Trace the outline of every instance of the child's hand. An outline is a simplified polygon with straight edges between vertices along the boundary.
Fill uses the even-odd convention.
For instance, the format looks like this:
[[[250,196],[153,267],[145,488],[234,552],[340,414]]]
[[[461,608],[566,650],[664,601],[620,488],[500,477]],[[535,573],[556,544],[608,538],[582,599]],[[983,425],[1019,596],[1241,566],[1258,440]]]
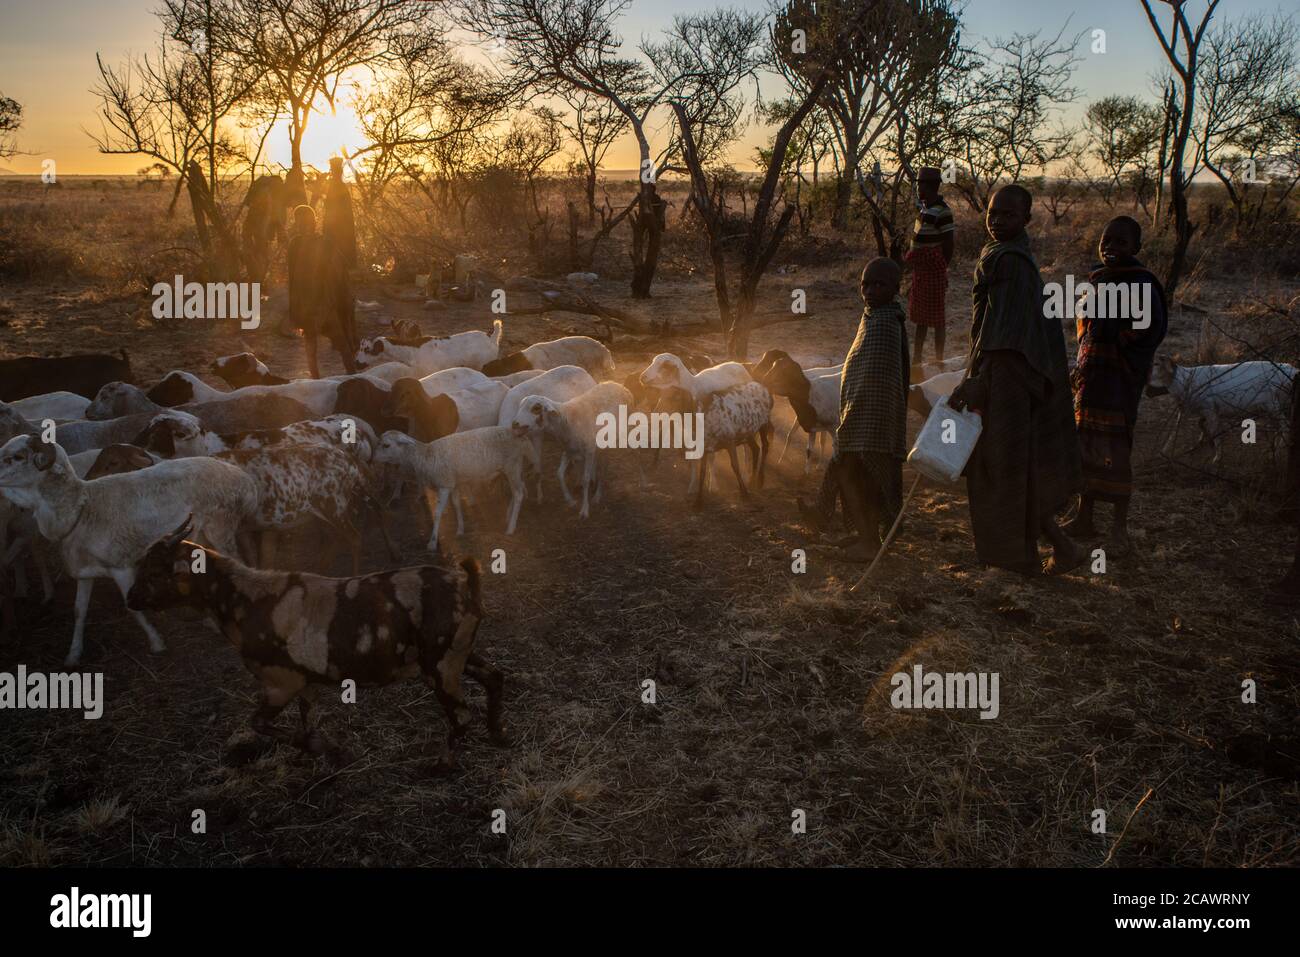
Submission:
[[[980,411],[986,406],[988,397],[987,384],[980,377],[969,377],[960,384],[948,398],[948,405],[959,412],[968,407],[975,411]]]

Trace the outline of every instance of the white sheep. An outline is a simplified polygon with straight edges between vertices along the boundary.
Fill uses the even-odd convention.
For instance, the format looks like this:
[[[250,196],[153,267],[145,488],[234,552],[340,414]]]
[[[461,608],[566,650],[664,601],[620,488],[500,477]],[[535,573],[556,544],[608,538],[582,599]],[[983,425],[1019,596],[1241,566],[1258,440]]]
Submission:
[[[85,417],[85,411],[91,400],[75,393],[64,391],[55,392],[14,400],[9,404],[20,415],[29,420],[38,422],[48,418],[57,422],[77,420]]]
[[[383,337],[363,340],[356,356],[357,363],[363,368],[381,358],[405,363],[421,375],[461,366],[476,369],[497,358],[503,331],[502,320],[496,319],[491,334],[475,330],[444,337],[432,338],[418,346],[403,346]]]
[[[772,394],[759,382],[750,382],[709,394],[704,401],[703,414],[704,454],[700,460],[694,483],[697,493],[695,507],[702,506],[708,475],[706,467],[709,459],[717,451],[726,450],[742,496],[748,498],[749,494],[738,463],[736,447],[743,444],[750,448],[752,455],[751,478],[762,488],[765,462],[772,430],[770,419],[773,405]],[[761,453],[755,446],[756,437],[761,443]]]
[[[396,467],[402,475],[420,483],[426,490],[436,490],[437,498],[432,532],[426,548],[437,552],[440,521],[449,500],[454,500],[457,519],[457,535],[464,533],[464,520],[457,491],[471,485],[486,483],[498,475],[504,475],[510,485],[512,494],[505,534],[513,534],[524,495],[522,468],[524,459],[531,460],[535,469],[539,466],[531,444],[517,438],[509,428],[494,426],[445,436],[430,443],[421,442],[401,432],[387,431],[381,438],[375,456],[375,462]]]
[[[566,365],[578,366],[585,369],[594,376],[606,378],[614,374],[614,361],[608,349],[599,341],[587,336],[569,336],[554,340],[533,344],[518,352],[497,359],[484,365],[483,371],[490,376],[501,376],[528,370],[547,370]]]
[[[558,472],[561,488],[567,503],[571,505],[576,502],[568,491],[565,475],[568,460],[572,458],[582,462],[583,490],[580,517],[589,517],[589,494],[597,478],[597,418],[602,412],[618,416],[619,405],[631,408],[633,402],[631,392],[618,382],[603,382],[577,397],[558,403],[549,397],[529,395],[522,402],[511,425],[517,435],[532,437],[544,432],[553,436],[560,444],[562,451]],[[595,497],[599,502],[600,488],[597,484]]]
[[[576,366],[560,366],[523,381],[510,388],[502,402],[497,423],[501,426],[511,426],[520,404],[527,396],[535,395],[551,399],[557,402],[563,402],[582,394],[595,387],[598,382],[585,370]]]
[[[732,361],[721,363],[692,374],[679,357],[668,352],[656,356],[641,374],[640,381],[645,386],[662,389],[679,388],[689,393],[698,407],[708,394],[752,381],[752,377],[741,363]]]
[[[1149,397],[1169,393],[1176,400],[1177,410],[1173,428],[1163,450],[1166,455],[1172,452],[1183,413],[1189,412],[1199,418],[1201,427],[1197,448],[1208,440],[1212,442],[1214,450],[1213,464],[1218,465],[1222,455],[1222,423],[1256,415],[1280,419],[1287,417],[1297,368],[1288,364],[1259,360],[1236,363],[1186,367],[1178,365],[1168,355],[1159,355],[1154,362],[1146,390]]]
[[[206,543],[225,552],[235,549],[238,526],[257,509],[257,492],[253,481],[235,466],[209,459],[191,459],[160,463],[148,469],[84,481],[76,477],[65,450],[30,436],[16,436],[0,448],[0,493],[13,503],[32,512],[42,536],[58,546],[69,574],[77,579],[76,614],[72,641],[64,664],[75,667],[81,660],[85,622],[94,578],[111,577],[125,598],[135,578],[135,567],[152,543],[192,515],[199,534]],[[132,612],[156,654],[166,650],[162,638],[140,612]]]

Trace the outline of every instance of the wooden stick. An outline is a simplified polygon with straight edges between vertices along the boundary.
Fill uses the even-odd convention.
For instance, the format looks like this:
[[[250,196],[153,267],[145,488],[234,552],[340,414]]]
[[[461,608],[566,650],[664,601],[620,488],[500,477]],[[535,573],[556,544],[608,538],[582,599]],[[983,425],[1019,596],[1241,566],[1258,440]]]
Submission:
[[[894,538],[904,513],[921,479],[922,475],[918,474],[912,484],[893,524],[886,538],[869,567],[859,580],[849,589],[850,593],[856,592],[869,578]]]

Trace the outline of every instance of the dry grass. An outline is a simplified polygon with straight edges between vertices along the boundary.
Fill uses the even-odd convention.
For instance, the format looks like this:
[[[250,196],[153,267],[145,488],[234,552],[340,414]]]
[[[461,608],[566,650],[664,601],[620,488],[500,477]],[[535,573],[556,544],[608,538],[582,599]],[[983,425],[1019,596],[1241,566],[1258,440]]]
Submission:
[[[1267,446],[1229,448],[1220,479],[1208,472],[1208,450],[1165,460],[1155,449],[1169,423],[1169,400],[1150,400],[1139,427],[1136,555],[1110,561],[1106,574],[1030,584],[975,564],[962,492],[924,487],[866,595],[846,595],[862,567],[838,562],[797,523],[794,499],[816,491],[790,456],[751,502],[739,502],[725,468],[705,512],[684,504],[685,471],[661,465],[643,494],[629,465],[618,465],[611,497],[584,523],[553,502],[525,507],[517,536],[506,540],[499,503],[471,512],[461,549],[487,563],[493,547],[507,548],[509,574],[487,576],[482,652],[506,671],[510,748],[493,749],[476,723],[456,775],[429,775],[444,728],[438,706],[418,683],[363,691],[357,706],[323,701],[327,728],[355,757],[339,771],[288,748],[245,749],[246,764],[222,763],[245,742],[254,684],[227,645],[189,615],[159,616],[172,652],[152,659],[115,593],[101,585],[89,617],[86,667],[105,671],[105,717],[29,712],[7,715],[0,769],[0,864],[629,866],[634,865],[1282,866],[1298,864],[1299,619],[1262,603],[1264,586],[1280,574],[1295,532],[1275,526]],[[140,294],[106,295],[121,278],[99,279],[89,274],[10,283],[0,323],[0,349],[14,352],[127,343],[143,380],[249,346],[280,373],[303,374],[301,347],[267,329],[242,337],[228,328],[152,324]],[[860,307],[850,291],[862,250],[845,258],[798,265],[761,287],[774,304],[796,283],[810,288],[811,319],[762,329],[751,346],[834,354],[850,342]],[[1176,312],[1170,351],[1194,355],[1205,314],[1248,342],[1300,289],[1269,271],[1227,282],[1201,266],[1182,298],[1207,313]],[[712,292],[689,235],[674,241],[651,302],[628,300],[618,249],[596,290],[599,298],[661,319],[713,312]],[[891,709],[888,677],[919,662],[928,670],[998,672],[1001,715]],[[0,647],[0,666],[58,669],[71,628],[71,584],[64,581],[52,607],[22,604],[20,637]],[[440,334],[490,323],[487,303],[451,304],[433,315],[374,286],[357,293]],[[1059,272],[1086,270],[1099,212],[1044,234],[1039,258]],[[665,340],[615,336],[620,376],[663,349],[720,352],[716,335]],[[595,328],[587,317],[560,314],[507,318],[509,346]],[[950,290],[954,346],[965,335],[966,276],[978,241],[969,211],[957,210],[963,239]],[[427,530],[416,514],[399,521],[404,561],[419,561]],[[290,553],[295,565],[317,569],[315,540],[305,535]],[[157,193],[104,191],[124,204],[165,202]],[[1259,704],[1240,703],[1241,681],[1258,680]],[[793,548],[808,549],[808,573],[791,574]],[[1108,812],[1108,835],[1090,833],[1095,808]],[[206,811],[208,834],[190,832],[193,809]],[[142,221],[134,248],[166,226]],[[793,810],[806,811],[807,833],[791,833]],[[492,833],[493,810],[506,812],[506,834]],[[642,704],[644,680],[655,680],[656,703]],[[119,256],[75,242],[84,258]],[[367,568],[388,561],[370,540]],[[781,402],[778,435],[791,415]]]

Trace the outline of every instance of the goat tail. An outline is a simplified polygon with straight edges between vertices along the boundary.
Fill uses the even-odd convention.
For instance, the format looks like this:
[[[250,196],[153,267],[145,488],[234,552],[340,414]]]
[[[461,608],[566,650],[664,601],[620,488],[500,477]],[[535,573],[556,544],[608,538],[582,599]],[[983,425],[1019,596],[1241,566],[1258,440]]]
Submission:
[[[503,339],[503,323],[501,319],[496,319],[493,323],[493,332],[492,337],[494,344],[499,351],[501,343]]]
[[[477,615],[482,616],[481,593],[481,565],[474,557],[466,557],[459,564],[466,574],[467,578],[467,587],[471,604]]]

